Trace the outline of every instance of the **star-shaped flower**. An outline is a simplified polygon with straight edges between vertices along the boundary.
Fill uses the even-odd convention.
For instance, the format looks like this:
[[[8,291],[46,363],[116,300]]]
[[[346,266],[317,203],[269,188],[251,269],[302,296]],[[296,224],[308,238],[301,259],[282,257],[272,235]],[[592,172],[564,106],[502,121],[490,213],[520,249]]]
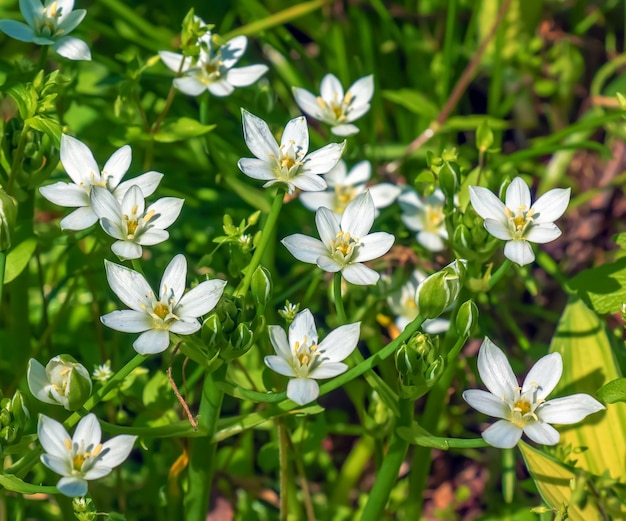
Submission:
[[[398,201],[403,212],[401,218],[404,224],[411,230],[416,232],[416,241],[428,250],[435,252],[443,250],[448,237],[445,222],[444,206],[445,202],[445,197],[443,193],[440,189],[436,189],[432,194],[421,199],[414,190],[407,190],[399,196]]]
[[[307,308],[297,314],[289,329],[289,339],[282,327],[273,325],[268,326],[271,342],[277,354],[264,357],[266,365],[280,374],[290,377],[287,389],[287,397],[302,406],[316,399],[319,394],[319,386],[315,379],[331,378],[345,372],[349,366],[340,362],[350,355],[358,343],[360,332],[360,322],[341,326],[329,333],[323,341],[318,344],[318,336],[313,316]]]
[[[560,236],[561,232],[553,222],[563,215],[568,205],[570,197],[570,189],[553,189],[544,194],[531,207],[531,198],[529,186],[518,176],[511,183],[507,189],[505,203],[489,190],[478,186],[469,186],[471,203],[476,213],[484,219],[484,226],[490,234],[499,239],[507,241],[504,251],[505,256],[512,261],[524,266],[534,261],[535,256],[529,242],[546,243],[554,240]]]
[[[557,384],[562,374],[562,359],[560,353],[552,353],[541,358],[531,369],[520,387],[508,361],[503,352],[486,337],[481,346],[478,357],[478,371],[489,392],[478,390],[466,390],[462,396],[469,405],[483,413],[500,419],[483,432],[482,436],[490,445],[500,448],[512,448],[518,443],[523,432],[536,443],[548,445],[556,445],[560,438],[558,431],[549,424],[572,424],[581,421],[588,415],[606,409],[603,405],[589,395],[582,393],[546,401],[547,397]]]
[[[222,97],[230,95],[236,87],[243,87],[251,85],[267,72],[268,66],[260,64],[237,68],[233,68],[245,52],[247,45],[247,37],[239,36],[232,39],[220,46],[216,46],[211,32],[207,32],[200,40],[200,54],[196,59],[167,51],[160,51],[159,55],[167,67],[176,72],[181,72],[182,76],[174,80],[174,86],[186,95],[197,96],[206,90],[215,96]]]
[[[328,185],[328,189],[320,192],[302,192],[299,197],[304,206],[314,211],[323,206],[330,209],[338,216],[344,213],[346,206],[357,196],[367,189],[372,197],[378,215],[378,210],[391,205],[401,192],[400,188],[390,183],[380,183],[366,188],[367,181],[371,178],[371,164],[368,160],[357,163],[348,173],[346,163],[342,160],[323,177]]]
[[[242,109],[244,138],[248,147],[256,158],[241,158],[238,163],[240,170],[249,177],[265,181],[264,188],[280,182],[287,185],[289,193],[293,193],[297,187],[304,191],[317,191],[325,189],[327,185],[322,176],[331,170],[338,162],[343,152],[345,144],[329,144],[314,152],[307,154],[309,146],[309,136],[306,121],[303,116],[290,120],[284,129],[280,146],[278,145],[265,121]]]
[[[0,20],[0,30],[9,36],[20,41],[35,43],[39,45],[52,45],[58,54],[71,60],[91,60],[90,50],[85,42],[77,38],[67,35],[80,24],[86,14],[84,9],[73,10],[75,0],[45,0],[45,4],[38,0],[19,0],[20,11],[28,24],[12,20]]]
[[[128,181],[120,182],[130,166],[132,154],[130,146],[126,145],[117,150],[106,163],[101,172],[91,152],[87,146],[73,137],[63,134],[61,140],[60,153],[61,163],[74,183],[59,182],[41,187],[40,192],[46,199],[60,206],[79,208],[61,220],[61,229],[78,230],[86,229],[98,221],[98,217],[91,207],[90,193],[93,186],[105,188],[113,194],[120,203],[131,186],[135,185],[139,187],[144,197],[148,197],[156,190],[163,174],[153,171],[148,172]]]
[[[45,453],[41,455],[41,461],[44,465],[62,476],[57,485],[58,490],[63,494],[70,497],[85,496],[88,489],[87,480],[93,480],[101,478],[107,475],[116,467],[126,460],[129,455],[137,436],[127,435],[120,435],[112,438],[105,443],[101,443],[101,429],[95,414],[91,413],[82,418],[77,425],[73,438],[68,434],[62,424],[44,415],[39,415],[38,428],[38,436]]]
[[[163,242],[169,238],[169,233],[165,230],[178,218],[185,200],[179,198],[167,197],[158,200],[146,209],[142,190],[137,186],[131,186],[122,199],[121,204],[107,189],[94,186],[91,191],[90,197],[93,210],[99,218],[102,227],[106,233],[117,240],[112,246],[112,251],[122,260],[141,258],[142,252],[142,246],[154,245]]]
[[[337,77],[331,74],[326,74],[322,80],[320,87],[321,95],[317,96],[302,88],[294,87],[293,92],[296,102],[302,110],[313,118],[331,125],[331,132],[336,135],[347,136],[358,133],[360,129],[351,123],[364,115],[369,110],[374,88],[373,74],[359,79],[345,93],[341,84]]]
[[[169,345],[169,332],[184,335],[192,334],[200,329],[201,325],[197,318],[206,314],[214,308],[223,293],[226,281],[214,279],[200,283],[184,295],[187,264],[185,257],[180,254],[175,256],[167,267],[163,275],[158,296],[152,290],[143,275],[137,272],[105,260],[105,267],[108,281],[111,288],[124,304],[132,309],[112,312],[101,317],[102,323],[115,330],[131,333],[142,333],[133,344],[134,349],[140,354],[155,354],[164,351]]]
[[[346,208],[340,221],[330,209],[321,206],[316,213],[316,223],[321,240],[301,234],[290,235],[281,241],[294,257],[300,261],[315,264],[323,270],[329,272],[341,271],[344,278],[349,282],[360,285],[368,285],[375,284],[381,275],[365,266],[363,262],[375,259],[385,254],[391,247],[395,239],[393,235],[383,232],[369,233],[376,215],[374,203],[369,192],[365,192],[354,199]]]

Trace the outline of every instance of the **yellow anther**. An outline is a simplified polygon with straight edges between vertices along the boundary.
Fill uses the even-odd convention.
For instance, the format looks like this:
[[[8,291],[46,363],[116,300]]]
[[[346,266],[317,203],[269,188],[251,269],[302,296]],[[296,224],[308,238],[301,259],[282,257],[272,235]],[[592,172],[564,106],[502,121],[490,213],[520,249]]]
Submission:
[[[153,311],[155,315],[156,315],[163,320],[167,317],[170,312],[170,307],[160,302],[159,302],[153,307]]]
[[[64,441],[64,445],[65,447],[68,451],[71,450],[72,446],[72,443],[70,439],[69,438],[65,438]]]
[[[150,210],[144,217],[143,219],[146,223],[154,216],[156,212],[154,210]]]
[[[136,205],[134,205],[131,210],[131,212],[134,216],[136,214],[138,210],[138,206]]]

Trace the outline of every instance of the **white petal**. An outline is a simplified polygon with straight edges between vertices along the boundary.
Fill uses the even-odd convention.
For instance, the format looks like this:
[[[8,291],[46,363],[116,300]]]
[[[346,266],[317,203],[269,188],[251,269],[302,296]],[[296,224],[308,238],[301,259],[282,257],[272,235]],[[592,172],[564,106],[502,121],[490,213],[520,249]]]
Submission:
[[[512,400],[515,395],[515,390],[518,386],[518,382],[504,353],[486,336],[479,350],[477,366],[481,379],[490,392],[497,397]]]
[[[12,20],[0,20],[0,30],[10,37],[23,42],[34,42],[35,36],[32,28],[24,23]]]
[[[191,96],[198,96],[204,92],[208,88],[205,84],[198,80],[196,76],[183,76],[185,77],[175,78],[173,82],[173,86],[185,94]]]
[[[189,63],[191,62],[191,59],[187,60],[187,62],[183,68],[180,67],[181,61],[185,58],[181,55],[167,51],[159,51],[159,55],[164,64],[169,68],[175,72],[181,71],[182,72],[186,71],[189,67]]]
[[[139,236],[135,236],[134,240],[138,244],[144,246],[149,246],[159,244],[169,239],[169,234],[167,231],[154,228],[151,228],[147,230],[142,232]]]
[[[331,128],[331,133],[338,136],[343,137],[347,137],[359,133],[359,128],[352,124],[343,124],[341,125],[336,125]]]
[[[516,177],[507,188],[505,198],[506,206],[514,212],[522,208],[527,210],[530,209],[531,201],[530,191],[528,185],[523,181],[521,177]]]
[[[368,192],[364,192],[347,205],[341,220],[341,229],[345,232],[349,232],[352,237],[358,238],[362,238],[366,236],[372,227],[376,214],[376,210],[371,196]]]
[[[548,424],[541,422],[534,422],[523,427],[523,432],[534,442],[545,445],[555,445],[559,442],[560,436],[557,430]]]
[[[469,189],[471,203],[476,213],[484,219],[490,218],[498,221],[507,222],[507,218],[505,212],[505,204],[489,190],[485,188],[477,186],[470,186]]]
[[[243,130],[244,138],[248,147],[255,157],[264,161],[268,161],[274,158],[278,158],[280,154],[277,144],[266,122],[242,108]]]
[[[64,2],[57,1],[57,9],[61,9],[61,15],[58,20],[60,22],[57,27],[57,32],[65,34],[69,34],[73,30],[82,22],[86,14],[86,9],[80,9],[73,11],[68,11],[65,7],[60,5]]]
[[[165,229],[175,222],[179,215],[183,207],[184,199],[172,197],[165,197],[158,200],[146,209],[146,213],[154,212],[154,217],[149,222],[154,226],[161,229]],[[138,190],[140,194],[142,191]]]
[[[129,145],[125,145],[113,153],[102,169],[102,176],[108,176],[108,184],[111,189],[115,189],[119,184],[130,166],[132,158],[132,150]]]
[[[123,240],[119,240],[112,244],[111,249],[118,257],[121,261],[141,258],[143,251],[141,246],[131,241]]]
[[[343,153],[345,146],[345,142],[340,144],[334,143],[329,144],[314,152],[306,156],[304,160],[304,164],[301,168],[301,172],[309,172],[314,174],[323,175],[327,173],[337,164]]]
[[[235,87],[244,87],[254,83],[264,74],[268,71],[268,66],[259,64],[258,65],[254,65],[232,69],[227,72],[226,78],[229,83]]]
[[[101,460],[103,464],[110,468],[116,467],[128,458],[137,437],[132,435],[118,435],[103,444],[101,455]]]
[[[156,354],[165,351],[169,345],[169,332],[165,330],[150,330],[143,333],[137,338],[133,344],[133,348],[140,354],[148,355],[149,354]]]
[[[511,240],[506,243],[504,250],[504,255],[512,261],[522,266],[533,262],[535,258],[532,248],[526,240]]]
[[[545,243],[550,242],[558,238],[561,234],[560,230],[554,223],[543,223],[532,226],[525,235],[526,240],[536,243]]]
[[[56,486],[59,491],[64,495],[70,497],[81,497],[86,495],[88,491],[88,486],[87,481],[81,478],[75,477],[62,477],[58,482]]]
[[[42,3],[38,0],[19,0],[19,5],[20,11],[22,15],[26,21],[31,27],[35,27],[36,21],[42,9]]]
[[[550,400],[539,407],[537,414],[542,421],[550,423],[563,424],[571,424],[576,423],[582,420],[588,415],[606,409],[602,404],[587,394],[581,393],[569,396]]]
[[[246,175],[254,179],[267,180],[272,180],[276,179],[276,175],[271,164],[268,162],[254,158],[243,158],[238,161],[238,168]]]
[[[152,290],[143,276],[139,273],[120,265],[115,264],[105,260],[105,269],[110,287],[122,302],[135,311],[143,312],[147,308],[151,308],[154,296]]]
[[[244,53],[247,46],[247,38],[244,36],[237,36],[224,44],[220,49],[222,62],[226,68],[232,68]]]
[[[200,322],[194,317],[181,317],[180,319],[175,321],[170,325],[169,330],[173,333],[183,335],[189,335],[194,333],[200,330],[201,326]]]
[[[337,362],[326,362],[326,361],[312,371],[309,375],[312,378],[319,379],[332,378],[336,376],[345,372],[349,368],[345,363]]]
[[[57,182],[51,185],[43,186],[39,188],[39,190],[43,197],[57,205],[65,207],[84,207],[90,205],[89,197],[84,189],[72,183]]]
[[[284,238],[281,242],[298,261],[315,264],[319,256],[327,254],[328,251],[324,244],[318,240],[302,234],[294,234]]]
[[[318,192],[301,192],[299,196],[300,201],[304,206],[310,210],[315,211],[320,207],[324,207],[329,208],[333,206],[334,198],[334,193],[327,191],[322,191]],[[328,182],[328,179],[325,180]]]
[[[445,244],[440,236],[436,234],[431,232],[419,231],[416,235],[416,241],[420,244],[425,248],[430,251],[437,252],[441,251],[445,249]]]
[[[450,327],[450,321],[445,319],[428,319],[423,322],[422,328],[424,332],[429,334],[434,335],[447,332]]]
[[[287,388],[287,397],[299,405],[304,405],[313,401],[319,396],[319,386],[315,380],[307,378],[294,378],[289,380]]]
[[[67,15],[73,11],[74,5],[74,0],[56,0],[57,10],[57,15],[60,10],[61,17],[60,15],[59,20],[64,20]],[[42,3],[47,7],[55,1],[55,0],[46,0],[43,2],[38,2],[40,8]],[[33,4],[36,0],[32,0]]]
[[[53,404],[57,404],[58,402],[49,397],[49,389],[51,388],[51,384],[49,380],[44,366],[34,358],[31,358],[28,364],[27,381],[30,392],[39,400],[45,403]]]
[[[323,358],[329,362],[340,362],[349,356],[355,349],[359,340],[360,334],[360,322],[353,323],[341,326],[331,331],[322,342],[319,343],[319,352],[323,354]]]
[[[100,425],[95,414],[90,413],[80,420],[77,426],[72,439],[73,442],[79,442],[84,441],[86,446],[92,445],[96,446],[100,443],[102,436]]]
[[[130,333],[137,333],[146,331],[154,327],[154,323],[151,317],[145,312],[130,310],[117,310],[100,317],[101,322],[108,327],[118,331]]]
[[[138,186],[142,192],[145,199],[155,192],[164,174],[154,171],[150,171],[127,181],[125,181],[118,185],[112,192],[118,201],[122,201],[124,196],[131,186]]]
[[[196,318],[206,314],[216,306],[222,295],[227,282],[223,280],[215,279],[202,282],[183,296],[179,304],[175,307],[174,311],[178,316],[191,317]]]
[[[221,80],[223,81],[218,81],[208,84],[207,88],[210,93],[217,97],[224,97],[228,96],[234,92],[234,86],[230,84],[227,80]]]
[[[55,42],[54,47],[58,54],[70,60],[83,60],[87,61],[91,60],[91,53],[87,44],[83,41],[74,37],[68,36],[60,39]]]
[[[349,173],[346,176],[345,169],[345,162],[341,161],[337,164],[342,164],[344,169],[344,177],[343,182],[336,178],[338,184],[347,185],[351,185],[364,184],[370,179],[372,167],[370,161],[364,160],[356,164],[351,168]],[[397,189],[399,195],[400,189],[396,187],[393,189]],[[334,173],[337,169],[336,167],[333,171]],[[386,184],[390,186],[394,186],[388,183]]]
[[[54,472],[63,476],[67,476],[71,475],[72,471],[72,466],[71,461],[69,461],[67,457],[63,458],[58,456],[51,455],[46,453],[47,454],[42,454],[40,459],[43,464]],[[69,452],[67,454],[69,457]]]
[[[328,187],[324,179],[318,175],[313,174],[309,173],[302,173],[293,179],[288,185],[292,185],[299,189],[303,191],[312,191],[314,192],[324,190]]]
[[[551,393],[558,383],[561,377],[563,368],[561,353],[556,352],[547,355],[543,357],[535,363],[528,373],[524,381],[522,388],[522,393],[532,388],[537,388],[536,398],[540,399],[545,399]]]
[[[77,185],[83,183],[89,185],[92,180],[92,174],[98,178],[100,177],[100,172],[97,164],[89,148],[80,141],[66,134],[62,134],[60,150],[60,158],[63,166],[68,174]]]
[[[332,211],[325,207],[320,207],[317,211],[315,216],[316,226],[321,240],[324,245],[326,245],[324,253],[328,253],[328,249],[332,241],[334,241],[341,230],[339,222],[336,216]]]
[[[534,211],[533,218],[535,223],[544,223],[553,222],[563,215],[566,210],[569,203],[571,190],[569,188],[565,189],[553,189],[543,195],[533,204],[532,208]]]
[[[322,79],[320,88],[321,92],[321,97],[326,101],[335,101],[339,102],[343,99],[344,95],[343,87],[337,77],[332,74],[326,74]]]
[[[295,373],[293,369],[286,360],[279,356],[269,355],[264,358],[264,361],[267,366],[274,371],[279,374],[290,377],[294,377]]]
[[[391,234],[384,232],[376,232],[367,235],[360,239],[359,248],[356,257],[352,260],[355,262],[364,262],[378,258],[387,253],[391,248],[396,238]]]
[[[277,355],[283,359],[288,360],[292,358],[292,353],[288,342],[286,333],[282,327],[275,325],[269,325],[268,328],[270,340],[272,344]]]
[[[317,344],[318,336],[313,315],[309,309],[305,309],[298,313],[289,328],[288,336],[289,338],[289,345],[293,348],[297,343],[301,344],[307,342],[311,344]]]
[[[99,461],[96,461],[94,465],[90,469],[83,473],[83,477],[87,480],[93,480],[101,478],[111,473],[112,468],[106,465]]]
[[[110,220],[116,228],[122,220],[122,208],[116,198],[107,189],[95,186],[91,190],[90,198],[92,209],[100,219],[104,218]],[[137,188],[136,189],[141,195],[141,191]]]
[[[506,420],[499,420],[489,427],[482,433],[482,437],[491,445],[498,448],[506,449],[515,447],[521,438],[522,430]]]
[[[339,264],[339,263],[325,254],[318,257],[316,263],[319,268],[327,272],[332,273],[338,272],[344,268],[344,265]]]
[[[342,269],[342,276],[349,282],[356,285],[372,285],[377,283],[380,277],[380,275],[375,271],[360,263],[355,263],[347,266]]]
[[[369,187],[370,194],[374,202],[375,208],[385,208],[393,203],[401,193],[401,188],[390,183],[382,183],[380,184]]]
[[[354,100],[353,103],[354,106],[361,106],[369,103],[373,95],[374,89],[374,75],[369,75],[357,80],[348,90],[348,92]]]
[[[492,235],[497,238],[503,240],[512,240],[513,237],[510,229],[508,221],[501,221],[489,218],[484,219],[484,226],[487,231]]]
[[[307,153],[309,145],[309,137],[307,124],[305,116],[300,116],[289,121],[284,130],[281,139],[281,146],[287,147],[290,144],[294,144],[303,154]]]
[[[40,415],[38,422],[37,432],[39,440],[43,448],[48,454],[61,458],[68,458],[69,454],[65,444],[65,440],[72,440],[62,424],[44,415]]]
[[[82,207],[72,212],[62,219],[60,223],[61,230],[68,230],[79,231],[88,228],[97,222],[99,220],[97,216],[90,207]]]
[[[410,230],[419,232],[423,230],[424,226],[424,217],[420,209],[420,213],[410,215],[405,213],[401,215],[401,219],[405,226]]]
[[[292,91],[296,102],[302,111],[314,118],[320,120],[324,118],[324,115],[315,95],[304,89],[296,87],[293,87]]]
[[[185,284],[187,272],[187,262],[184,255],[178,254],[170,261],[163,274],[159,288],[159,300],[164,301],[171,300],[175,303],[179,302],[185,289]]]
[[[478,390],[467,390],[463,392],[463,399],[472,407],[482,413],[491,416],[499,418],[506,418],[508,413],[509,409],[505,402],[500,398],[489,392]]]

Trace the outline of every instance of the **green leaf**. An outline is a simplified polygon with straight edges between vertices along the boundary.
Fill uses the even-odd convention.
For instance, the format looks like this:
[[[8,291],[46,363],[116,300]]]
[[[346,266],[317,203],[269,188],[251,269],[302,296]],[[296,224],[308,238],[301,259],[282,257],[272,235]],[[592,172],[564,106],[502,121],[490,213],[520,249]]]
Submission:
[[[23,481],[15,476],[8,474],[0,474],[0,486],[7,490],[23,494],[57,494],[59,493],[56,487],[50,486],[40,486],[27,483]]]
[[[20,275],[27,266],[37,246],[37,241],[35,237],[29,237],[10,250],[7,256],[6,263],[6,267],[4,279],[5,284],[10,282]]]
[[[592,395],[603,385],[622,376],[613,354],[608,336],[600,318],[579,299],[567,305],[562,315],[551,343],[550,351],[561,353],[563,360],[563,375],[555,391],[550,397],[584,393]],[[571,445],[573,449],[584,447],[589,449],[577,455],[578,466],[600,476],[607,470],[614,479],[626,479],[626,473],[626,404],[616,403],[601,412],[595,414],[576,424],[559,427],[563,446]]]
[[[20,116],[24,120],[25,120],[35,115],[37,108],[37,103],[38,97],[36,92],[32,85],[27,85],[19,84],[10,88],[8,91],[9,96],[16,102]]]
[[[30,127],[44,133],[49,136],[56,148],[59,148],[61,139],[62,131],[61,127],[58,121],[48,117],[39,115],[26,119],[25,123]]]
[[[620,378],[607,383],[596,392],[602,401],[608,404],[612,404],[618,402],[626,402],[626,378]]]
[[[433,121],[437,116],[439,110],[437,106],[424,95],[414,90],[408,89],[400,89],[398,90],[384,90],[382,93],[383,98],[403,107],[415,114],[423,116]]]
[[[204,125],[194,119],[183,117],[173,121],[168,121],[162,125],[160,129],[154,136],[154,140],[158,142],[167,143],[186,140],[193,137],[197,137],[205,134],[214,129],[217,125]]]
[[[570,281],[570,287],[578,292],[579,296],[585,300],[598,314],[615,313],[621,310],[622,303],[626,303],[626,258],[622,258],[613,263],[606,264],[593,268],[582,271]]]

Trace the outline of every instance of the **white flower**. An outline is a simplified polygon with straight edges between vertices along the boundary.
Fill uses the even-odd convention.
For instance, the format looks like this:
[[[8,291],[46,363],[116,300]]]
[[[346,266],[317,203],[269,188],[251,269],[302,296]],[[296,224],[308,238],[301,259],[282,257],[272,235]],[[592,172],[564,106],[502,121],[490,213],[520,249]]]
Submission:
[[[583,393],[546,401],[546,397],[556,386],[562,374],[562,359],[560,353],[553,353],[543,357],[530,369],[521,388],[504,353],[486,337],[481,346],[478,357],[478,369],[480,376],[489,392],[478,390],[466,390],[462,396],[469,405],[483,413],[500,419],[481,434],[490,445],[500,448],[512,448],[519,442],[523,431],[531,440],[541,444],[554,445],[558,443],[561,435],[549,423],[572,424],[581,421],[588,415],[606,409],[603,405],[589,395]]]
[[[340,362],[350,355],[358,343],[360,332],[360,322],[341,326],[329,333],[323,341],[318,344],[318,336],[313,316],[309,310],[305,309],[297,315],[289,328],[289,340],[282,327],[273,325],[268,326],[270,339],[277,355],[266,356],[264,360],[267,366],[278,373],[291,378],[287,387],[287,396],[297,404],[304,405],[316,399],[319,394],[319,387],[315,379],[331,378],[345,372],[349,366]]]
[[[448,234],[446,229],[444,209],[445,197],[443,193],[440,189],[436,189],[433,193],[422,200],[418,196],[416,192],[412,190],[407,190],[399,196],[398,201],[403,212],[401,218],[404,224],[411,230],[417,232],[416,239],[422,246],[430,251],[436,252],[445,249],[445,242],[448,238]]]
[[[416,318],[420,312],[416,302],[416,294],[419,284],[428,277],[422,271],[417,269],[413,271],[410,279],[397,291],[392,294],[388,297],[388,303],[392,311],[396,316],[396,325],[400,331],[404,330],[406,326]],[[449,320],[443,319],[426,319],[422,326],[423,331],[430,334],[437,334],[445,332],[449,329],[450,324]]]
[[[349,282],[360,285],[375,284],[380,277],[378,273],[361,263],[372,260],[385,254],[391,247],[395,239],[393,235],[383,232],[368,233],[372,226],[376,211],[371,195],[366,192],[357,197],[348,205],[339,221],[332,211],[324,207],[319,208],[316,213],[316,224],[321,240],[300,234],[290,235],[281,241],[294,257],[300,261],[315,264],[324,271],[331,272],[341,271],[344,278]]]
[[[297,188],[306,191],[317,191],[325,189],[327,185],[321,176],[327,173],[337,164],[344,150],[345,142],[341,144],[333,143],[307,155],[309,144],[309,136],[306,120],[303,116],[290,120],[284,129],[280,146],[278,145],[265,121],[242,109],[244,138],[248,147],[256,158],[241,158],[237,164],[242,172],[251,178],[268,181],[262,186],[266,187],[278,183],[286,183],[290,194]]]
[[[528,241],[538,243],[546,243],[554,240],[561,235],[561,231],[554,223],[566,210],[570,197],[570,189],[554,189],[549,191],[542,196],[531,206],[531,197],[529,188],[521,178],[517,177],[511,182],[506,192],[505,205],[499,198],[486,188],[475,186],[469,186],[471,203],[476,213],[484,219],[484,225],[489,233],[499,239],[508,241],[505,246],[504,253],[507,258],[521,265],[529,264],[536,258]]]
[[[131,333],[142,333],[133,344],[134,349],[140,354],[155,354],[164,351],[169,345],[169,331],[176,334],[186,335],[194,333],[200,329],[201,325],[197,319],[214,308],[223,293],[226,281],[216,279],[202,282],[184,295],[187,264],[185,257],[181,254],[174,257],[164,272],[157,298],[142,274],[105,260],[105,269],[110,287],[120,299],[130,310],[115,311],[101,317],[102,323],[116,330]]]
[[[141,258],[142,252],[142,246],[154,245],[163,242],[169,238],[169,233],[165,230],[178,218],[185,200],[179,198],[169,197],[160,199],[146,209],[142,190],[137,186],[131,186],[122,199],[121,204],[107,189],[94,186],[91,191],[90,198],[93,210],[99,218],[102,227],[106,233],[117,240],[112,246],[112,250],[121,260]]]
[[[91,413],[82,418],[77,425],[73,438],[68,434],[62,424],[44,415],[39,415],[38,428],[38,438],[46,454],[41,454],[41,461],[44,465],[62,476],[57,485],[58,490],[63,494],[70,497],[84,496],[87,492],[87,481],[101,478],[107,475],[116,467],[126,460],[129,455],[137,436],[127,435],[119,435],[101,444],[101,429],[95,414]]]
[[[336,135],[347,136],[358,133],[359,129],[351,122],[361,117],[369,110],[374,88],[373,75],[369,75],[358,80],[352,85],[344,95],[343,88],[337,77],[328,73],[322,80],[320,88],[322,96],[316,96],[305,89],[294,87],[293,92],[296,102],[303,111],[316,119],[331,125],[331,132]]]
[[[93,185],[108,189],[120,203],[125,194],[132,185],[140,187],[144,197],[151,195],[156,189],[163,175],[157,172],[151,171],[130,180],[120,183],[130,165],[132,153],[130,146],[126,145],[116,151],[106,163],[101,173],[91,152],[87,146],[73,137],[63,134],[61,139],[60,154],[61,162],[73,183],[58,182],[51,185],[40,187],[40,193],[48,200],[60,206],[67,207],[78,207],[78,209],[66,216],[60,223],[62,229],[77,230],[85,229],[97,222],[98,218],[91,207],[90,194]]]
[[[28,24],[12,20],[0,20],[0,30],[12,38],[26,42],[31,42],[41,45],[52,45],[58,54],[71,60],[91,60],[90,50],[84,41],[67,35],[78,26],[86,14],[84,9],[73,10],[75,0],[45,0],[44,4],[39,0],[19,0],[20,11]]]
[[[34,358],[30,359],[28,365],[27,380],[30,391],[37,399],[45,403],[61,405],[68,410],[74,411],[81,407],[90,395],[92,390],[92,383],[87,369],[72,357],[64,354],[53,357],[45,367]]]
[[[239,36],[216,48],[211,32],[207,32],[200,40],[200,54],[196,59],[167,51],[160,51],[159,55],[167,67],[176,72],[182,72],[182,77],[174,79],[174,86],[186,95],[197,96],[206,90],[215,96],[222,97],[230,95],[236,87],[243,87],[251,85],[269,70],[266,65],[254,65],[237,68],[232,68],[245,52],[247,45],[247,37]]]
[[[113,372],[111,369],[111,363],[109,359],[105,363],[95,366],[92,376],[93,379],[102,383],[104,383],[108,380],[113,376]]]
[[[371,164],[368,160],[357,163],[348,173],[345,161],[341,160],[324,177],[329,190],[318,192],[304,192],[300,194],[300,200],[304,206],[314,211],[323,206],[331,209],[338,217],[344,212],[347,205],[358,195],[366,191],[366,184],[371,176]],[[389,206],[398,196],[402,192],[400,188],[390,183],[381,183],[376,185],[368,187],[376,208],[376,215],[378,215],[378,209]]]

